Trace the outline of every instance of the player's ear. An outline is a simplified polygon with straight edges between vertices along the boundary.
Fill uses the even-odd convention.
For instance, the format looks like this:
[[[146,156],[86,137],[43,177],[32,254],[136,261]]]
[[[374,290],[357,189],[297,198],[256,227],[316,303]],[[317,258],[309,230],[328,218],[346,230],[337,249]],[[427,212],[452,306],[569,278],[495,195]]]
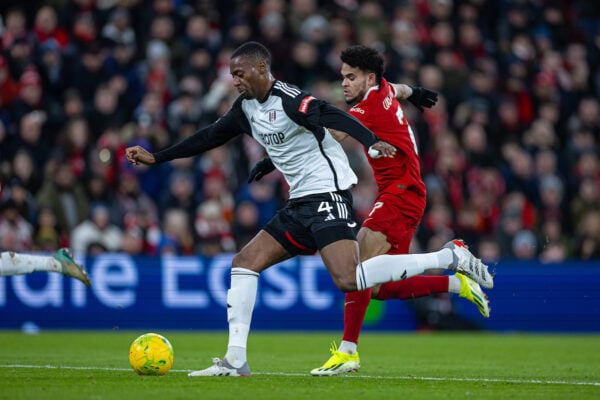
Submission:
[[[376,74],[371,72],[367,75],[367,85],[368,87],[377,85]]]
[[[258,70],[260,74],[265,74],[269,72],[269,68],[267,64],[264,60],[262,60],[258,62]]]

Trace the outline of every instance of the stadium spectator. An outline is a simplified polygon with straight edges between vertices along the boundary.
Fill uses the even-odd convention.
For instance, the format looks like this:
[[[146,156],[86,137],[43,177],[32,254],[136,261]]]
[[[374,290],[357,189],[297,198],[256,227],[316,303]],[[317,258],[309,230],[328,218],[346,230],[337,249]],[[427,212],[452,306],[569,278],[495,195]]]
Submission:
[[[71,45],[76,53],[82,53],[86,46],[87,46],[98,40],[98,28],[96,20],[97,19],[91,10],[79,9],[73,19],[71,33]],[[81,3],[80,1],[71,3]]]
[[[20,212],[18,205],[11,197],[0,204],[0,249],[4,250],[21,251],[31,251],[33,247],[33,226]]]
[[[63,243],[69,243],[65,236],[69,236],[70,232],[66,233],[60,231],[57,225],[57,221],[55,213],[49,208],[42,208],[38,213],[34,233],[34,250],[46,252],[55,252],[61,247]]]
[[[487,265],[494,265],[498,263],[501,259],[501,251],[500,247],[495,239],[491,236],[485,236],[478,241],[477,249],[476,252]]]
[[[575,231],[574,248],[574,254],[578,259],[587,260],[595,260],[600,258],[600,211],[596,210],[592,210],[585,213],[581,221]]]
[[[83,186],[77,179],[72,166],[69,162],[60,162],[52,175],[48,176],[41,188],[36,195],[36,199],[39,207],[48,207],[54,212],[57,218],[59,228],[63,231],[70,232],[80,223],[87,218],[89,210],[89,200],[85,194],[85,190]]]
[[[79,93],[86,107],[92,107],[94,96],[97,90],[98,86],[108,81],[113,74],[107,63],[107,52],[97,40],[85,46],[81,51],[80,58],[74,69],[73,86]]]
[[[117,252],[121,250],[122,242],[122,232],[119,227],[111,223],[110,218],[110,213],[107,205],[101,203],[91,204],[89,217],[76,226],[71,233],[71,249],[78,254],[83,254],[96,255],[103,252]]]
[[[237,203],[234,214],[232,229],[232,234],[235,241],[236,248],[240,249],[248,243],[258,232],[260,230],[259,213],[258,207],[252,201],[242,201]]]
[[[286,61],[291,43],[287,36],[284,16],[277,12],[272,12],[262,16],[258,22],[259,34],[258,32],[257,40],[265,45],[273,53],[273,73],[275,77],[283,79]]]
[[[79,117],[67,121],[62,137],[59,138],[59,142],[65,153],[65,155],[72,167],[74,173],[77,178],[81,178],[85,174],[87,160],[86,159],[89,153],[92,139],[90,128],[86,119]]]
[[[108,128],[122,126],[127,121],[128,117],[125,113],[126,110],[119,101],[120,96],[124,94],[111,87],[109,82],[101,84],[97,87],[93,98],[91,110],[87,117],[93,139],[97,140]]]
[[[72,86],[72,81],[74,64],[71,57],[63,54],[54,39],[50,39],[41,46],[40,55],[39,70],[44,88],[43,97],[43,107],[49,115],[49,119],[52,125],[49,129],[59,129],[64,122],[63,99],[63,94],[68,88]]]
[[[2,49],[5,51],[10,48],[17,39],[26,37],[30,35],[27,29],[26,22],[26,16],[24,10],[18,7],[9,7],[4,14],[4,25],[2,33]]]
[[[534,259],[538,252],[538,246],[537,239],[531,230],[521,230],[513,237],[511,245],[512,253],[514,259],[521,260],[530,260]]]
[[[17,81],[12,77],[6,58],[0,55],[0,105],[3,108],[8,108],[14,100],[18,97],[19,91],[19,85]]]
[[[24,70],[19,80],[19,95],[11,105],[11,113],[17,122],[25,115],[31,112],[38,111],[44,114],[46,120],[48,116],[48,105],[44,96],[43,82],[37,69],[33,64],[29,64]]]
[[[224,252],[231,252],[236,250],[235,243],[232,235],[230,222],[224,218],[224,213],[219,202],[215,200],[207,200],[199,205],[197,211],[194,221],[194,229],[199,241],[197,249],[199,253],[208,256],[214,256]]]
[[[123,170],[119,176],[116,195],[116,207],[119,218],[119,226],[128,227],[130,220],[135,220],[137,215],[143,210],[145,218],[149,226],[154,226],[160,223],[160,219],[157,206],[155,202],[152,198],[142,191],[137,173],[130,170]]]
[[[136,43],[136,33],[131,25],[130,14],[128,8],[116,7],[111,13],[107,22],[102,29],[101,36],[104,38],[123,45],[126,47],[135,47]]]
[[[36,193],[41,186],[42,180],[41,171],[38,169],[30,152],[24,148],[20,148],[13,154],[11,167],[13,178],[10,182],[18,182],[32,195]],[[35,204],[31,204],[30,210],[35,210]],[[34,214],[27,214],[23,214],[28,218],[32,217]]]
[[[27,188],[26,184],[20,179],[15,177],[3,187],[2,196],[0,196],[0,202],[12,200],[20,215],[27,221],[34,221],[37,214],[37,205],[32,194]]]
[[[198,205],[195,177],[191,171],[186,169],[175,169],[171,171],[168,181],[166,191],[158,203],[159,209],[165,211],[172,208],[177,208],[183,210],[187,213],[188,220],[192,220],[196,213],[196,209]]]
[[[160,238],[157,244],[157,249],[160,254],[165,254],[188,255],[194,254],[194,243],[191,225],[191,222],[185,210],[177,208],[171,208],[166,211],[162,220],[162,230]]]
[[[33,32],[37,41],[40,45],[44,45],[48,41],[55,40],[60,49],[65,49],[69,44],[69,36],[67,31],[62,27],[58,25],[58,19],[56,11],[52,6],[44,5],[38,10],[36,14],[33,28]]]

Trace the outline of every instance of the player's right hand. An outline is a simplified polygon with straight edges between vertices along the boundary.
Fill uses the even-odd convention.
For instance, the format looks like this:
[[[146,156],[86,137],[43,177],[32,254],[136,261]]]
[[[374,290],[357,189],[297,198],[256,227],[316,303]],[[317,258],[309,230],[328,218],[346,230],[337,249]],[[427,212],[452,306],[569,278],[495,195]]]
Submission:
[[[269,157],[265,157],[265,158],[258,162],[251,170],[249,174],[247,182],[250,183],[253,181],[258,181],[264,176],[271,172],[276,168]]]
[[[134,165],[144,164],[147,165],[151,165],[156,163],[156,161],[153,154],[149,152],[137,144],[136,146],[126,148],[126,157],[128,161]]]

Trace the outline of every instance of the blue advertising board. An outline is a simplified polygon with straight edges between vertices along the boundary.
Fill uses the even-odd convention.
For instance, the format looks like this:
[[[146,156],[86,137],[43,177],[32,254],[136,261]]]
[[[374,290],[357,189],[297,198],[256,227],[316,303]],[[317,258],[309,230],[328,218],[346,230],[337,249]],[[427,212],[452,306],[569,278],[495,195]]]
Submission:
[[[42,329],[152,329],[215,330],[226,329],[226,295],[229,284],[229,272],[232,255],[223,255],[211,258],[167,256],[160,257],[134,257],[124,254],[105,254],[97,257],[82,260],[91,275],[93,286],[89,289],[78,281],[56,274],[40,273],[0,278],[0,329],[19,329],[25,324],[34,324]],[[596,262],[571,262],[558,264],[518,263],[501,262],[496,267],[495,289],[488,291],[492,309],[491,319],[483,319],[472,304],[453,294],[452,303],[460,317],[486,329],[500,331],[600,332],[600,265]],[[253,330],[341,330],[343,318],[343,294],[334,286],[319,256],[295,257],[262,272],[259,282],[259,291],[252,323]],[[419,325],[411,302],[397,301],[379,302],[373,301],[365,326],[365,330],[415,330]]]

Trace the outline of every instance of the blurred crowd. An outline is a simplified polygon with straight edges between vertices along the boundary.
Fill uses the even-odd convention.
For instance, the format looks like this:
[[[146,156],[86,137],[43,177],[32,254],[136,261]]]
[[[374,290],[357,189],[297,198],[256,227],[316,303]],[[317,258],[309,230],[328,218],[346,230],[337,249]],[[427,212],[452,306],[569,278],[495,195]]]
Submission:
[[[414,241],[413,251],[436,250],[454,236],[464,238],[484,260],[512,259],[557,262],[567,259],[600,259],[600,9],[594,0],[344,0],[328,1],[306,0],[48,0],[41,2],[5,1],[0,6],[0,251],[52,251],[68,245],[77,253],[124,252],[131,254],[215,254],[237,250],[251,239],[284,201],[288,188],[277,171],[250,186],[246,182],[249,169],[264,156],[262,148],[246,135],[203,155],[150,167],[132,167],[125,162],[123,149],[136,143],[155,151],[189,136],[224,113],[237,96],[228,70],[231,51],[247,40],[258,40],[272,51],[274,77],[293,83],[345,109],[340,83],[340,51],[349,45],[359,43],[378,48],[386,57],[386,78],[391,81],[424,86],[440,93],[438,105],[422,114],[408,103],[403,105],[417,137],[428,194],[428,207]],[[343,142],[360,182],[354,189],[355,209],[360,220],[369,213],[377,190],[360,145],[350,138]]]

